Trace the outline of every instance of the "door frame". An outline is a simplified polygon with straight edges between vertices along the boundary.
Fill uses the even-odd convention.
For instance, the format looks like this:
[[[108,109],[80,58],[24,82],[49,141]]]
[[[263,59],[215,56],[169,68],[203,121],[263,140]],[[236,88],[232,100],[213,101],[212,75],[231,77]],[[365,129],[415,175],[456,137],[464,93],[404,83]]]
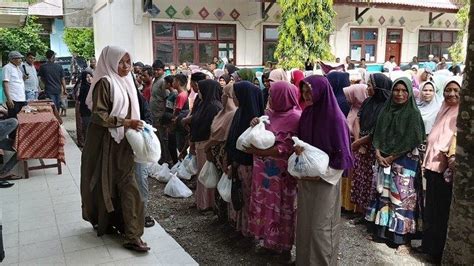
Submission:
[[[402,60],[402,53],[403,35],[403,28],[388,28],[386,29],[386,33],[385,40],[386,38],[385,54],[386,62],[389,55],[387,55],[387,44],[391,44],[395,43],[399,44],[399,62],[396,63],[399,65],[400,65]],[[390,31],[395,31],[400,32],[400,39],[398,40],[393,41],[389,41],[388,37]]]

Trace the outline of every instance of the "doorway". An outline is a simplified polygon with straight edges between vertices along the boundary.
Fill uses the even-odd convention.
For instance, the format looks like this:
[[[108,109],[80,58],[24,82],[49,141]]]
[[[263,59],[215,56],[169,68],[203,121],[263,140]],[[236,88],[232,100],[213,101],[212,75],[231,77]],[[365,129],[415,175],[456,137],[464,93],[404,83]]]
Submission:
[[[401,62],[401,49],[403,33],[403,29],[387,29],[386,42],[385,62],[389,60],[390,56],[395,56],[395,61],[399,66]]]

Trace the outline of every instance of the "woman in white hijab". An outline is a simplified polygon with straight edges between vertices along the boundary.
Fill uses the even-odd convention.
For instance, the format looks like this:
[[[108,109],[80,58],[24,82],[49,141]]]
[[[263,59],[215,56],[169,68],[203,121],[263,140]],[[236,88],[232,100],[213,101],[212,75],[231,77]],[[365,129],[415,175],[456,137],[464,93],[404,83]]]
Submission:
[[[144,207],[134,175],[134,164],[132,148],[124,136],[126,130],[143,130],[143,124],[140,120],[139,106],[136,89],[130,73],[131,67],[131,57],[123,48],[108,46],[102,50],[86,102],[92,112],[91,119],[81,159],[81,184],[82,214],[84,219],[90,222],[97,231],[98,236],[108,233],[121,233],[125,239],[124,247],[144,253],[150,249],[141,239],[144,227]]]
[[[426,81],[420,85],[420,100],[417,104],[419,110],[423,119],[426,135],[430,133],[434,123],[437,115],[441,107],[443,99],[439,95],[437,92],[437,87],[434,82],[430,81]]]

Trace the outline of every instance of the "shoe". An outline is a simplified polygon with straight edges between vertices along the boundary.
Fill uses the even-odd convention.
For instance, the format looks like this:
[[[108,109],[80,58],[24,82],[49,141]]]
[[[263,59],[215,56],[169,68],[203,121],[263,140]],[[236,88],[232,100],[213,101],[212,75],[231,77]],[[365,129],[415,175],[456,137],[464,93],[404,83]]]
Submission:
[[[155,223],[154,219],[150,216],[146,216],[145,219],[145,224],[144,226],[148,228],[151,227],[152,227],[156,224]]]
[[[7,181],[3,180],[1,181],[0,182],[0,188],[8,188],[13,186],[14,184],[15,183],[11,183]]]

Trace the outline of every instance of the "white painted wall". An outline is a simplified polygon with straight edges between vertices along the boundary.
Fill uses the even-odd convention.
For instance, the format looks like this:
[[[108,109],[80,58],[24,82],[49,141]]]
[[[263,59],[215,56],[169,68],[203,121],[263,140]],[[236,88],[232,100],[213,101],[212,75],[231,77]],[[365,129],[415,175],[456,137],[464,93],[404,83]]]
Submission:
[[[260,3],[249,0],[210,0],[206,1],[184,0],[171,2],[167,0],[153,0],[161,12],[156,18],[150,18],[141,11],[142,0],[97,0],[94,9],[94,24],[96,53],[97,57],[104,46],[109,45],[119,45],[128,50],[133,56],[133,60],[151,64],[153,59],[152,28],[152,21],[168,21],[198,23],[223,23],[236,25],[236,61],[238,65],[262,65],[263,25],[278,25],[277,15],[280,11],[277,5],[273,6],[266,21],[260,18]],[[445,14],[438,19],[442,21],[442,26],[438,26],[437,20],[432,27],[428,23],[429,12],[391,10],[387,9],[371,9],[363,16],[364,22],[360,25],[355,20],[355,7],[335,5],[336,16],[336,30],[330,38],[333,53],[342,60],[349,54],[350,27],[369,28],[378,28],[377,63],[383,63],[385,58],[385,37],[387,28],[403,28],[403,39],[401,55],[401,62],[409,62],[418,51],[418,35],[419,29],[429,29],[454,30],[454,25],[447,29],[444,24],[448,18],[452,25],[455,19],[455,14]],[[204,5],[208,9],[209,15],[204,21],[197,13]],[[177,13],[171,20],[165,12],[171,4],[176,9]],[[214,14],[216,8],[221,8],[225,14],[223,20],[218,20]],[[194,11],[192,16],[185,18],[182,11],[187,5]],[[229,15],[234,8],[241,14],[236,22]],[[378,21],[382,14],[386,20],[382,26]],[[402,27],[398,21],[402,15],[406,21]],[[391,26],[389,21],[392,15],[396,21]],[[372,16],[373,22],[368,21]]]

